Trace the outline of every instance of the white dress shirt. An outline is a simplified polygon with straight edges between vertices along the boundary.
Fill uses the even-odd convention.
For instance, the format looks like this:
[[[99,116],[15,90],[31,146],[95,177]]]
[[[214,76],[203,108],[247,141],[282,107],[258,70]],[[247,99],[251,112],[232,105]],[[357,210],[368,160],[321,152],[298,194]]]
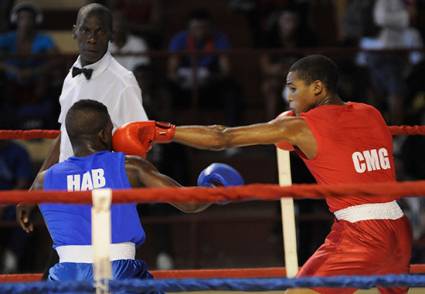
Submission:
[[[61,129],[60,162],[73,155],[73,152],[65,126],[65,118],[68,111],[73,104],[78,101],[84,99],[90,99],[98,101],[104,104],[107,108],[115,128],[131,121],[142,121],[147,120],[147,116],[142,104],[141,90],[133,74],[121,65],[107,52],[98,62],[83,67],[93,69],[91,79],[87,80],[83,73],[72,78],[72,68],[65,79],[60,97],[61,112],[58,121],[61,125]],[[73,66],[81,68],[80,56]]]

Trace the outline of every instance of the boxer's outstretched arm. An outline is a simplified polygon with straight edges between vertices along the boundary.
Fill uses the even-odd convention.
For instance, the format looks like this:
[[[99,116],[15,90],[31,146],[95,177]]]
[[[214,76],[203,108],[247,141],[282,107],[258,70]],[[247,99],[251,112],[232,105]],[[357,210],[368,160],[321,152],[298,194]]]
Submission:
[[[160,173],[150,162],[140,157],[132,156],[126,156],[126,170],[129,181],[132,187],[181,187],[181,185],[173,179],[165,175]],[[177,208],[182,211],[188,213],[194,213],[199,212],[207,208],[211,204],[205,204],[193,203],[187,202],[189,203],[169,203]]]
[[[275,120],[265,123],[261,123],[238,127],[226,127],[218,125],[206,126],[177,126],[173,141],[200,149],[221,150],[226,148],[247,146],[254,145],[263,145],[274,144],[282,141],[286,141],[293,145],[297,145],[301,143],[305,128],[308,128],[304,120],[300,118],[294,118],[292,117],[280,120]]]

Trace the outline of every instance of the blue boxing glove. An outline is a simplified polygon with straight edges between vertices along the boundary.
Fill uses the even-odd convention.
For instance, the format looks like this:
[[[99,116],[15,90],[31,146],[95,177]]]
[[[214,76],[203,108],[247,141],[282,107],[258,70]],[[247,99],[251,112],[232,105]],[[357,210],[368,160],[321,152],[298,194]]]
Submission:
[[[238,171],[229,165],[222,163],[213,163],[207,167],[203,170],[201,172],[198,177],[197,182],[197,186],[210,187],[222,186],[226,187],[231,186],[236,186],[243,185],[244,181],[242,177]]]

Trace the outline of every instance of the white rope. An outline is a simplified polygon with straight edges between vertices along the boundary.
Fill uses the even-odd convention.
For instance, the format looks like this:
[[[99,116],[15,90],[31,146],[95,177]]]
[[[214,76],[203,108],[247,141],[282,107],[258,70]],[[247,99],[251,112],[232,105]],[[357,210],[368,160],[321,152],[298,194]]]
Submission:
[[[112,278],[112,273],[110,257],[111,231],[111,215],[110,211],[112,195],[111,189],[100,189],[92,191],[92,199],[93,203],[92,210],[92,243],[94,256],[93,267],[94,278],[96,289],[96,294],[109,294],[109,289],[107,281]]]

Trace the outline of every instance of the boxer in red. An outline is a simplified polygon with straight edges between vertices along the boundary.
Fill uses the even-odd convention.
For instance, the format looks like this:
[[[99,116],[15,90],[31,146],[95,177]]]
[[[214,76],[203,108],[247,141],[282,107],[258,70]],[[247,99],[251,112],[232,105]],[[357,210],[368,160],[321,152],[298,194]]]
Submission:
[[[344,102],[337,94],[337,85],[338,75],[335,63],[327,57],[319,55],[312,55],[300,59],[292,65],[286,78],[286,84],[290,106],[294,113],[288,113],[269,122],[239,127],[229,128],[217,125],[211,126],[192,126],[152,125],[139,124],[139,132],[150,133],[150,137],[142,140],[165,142],[171,140],[200,149],[219,150],[226,148],[254,145],[274,144],[288,150],[293,148],[302,159],[319,184],[360,183],[391,182],[395,181],[395,174],[391,134],[381,114],[372,106],[360,103]],[[364,197],[353,195],[349,197],[325,199],[335,218],[333,226],[323,245],[315,252],[299,271],[298,276],[370,275],[399,274],[408,273],[411,253],[411,231],[408,221],[394,198],[386,197]],[[306,290],[305,293],[354,293],[355,289],[316,288]],[[380,288],[381,293],[407,293],[407,288]]]

